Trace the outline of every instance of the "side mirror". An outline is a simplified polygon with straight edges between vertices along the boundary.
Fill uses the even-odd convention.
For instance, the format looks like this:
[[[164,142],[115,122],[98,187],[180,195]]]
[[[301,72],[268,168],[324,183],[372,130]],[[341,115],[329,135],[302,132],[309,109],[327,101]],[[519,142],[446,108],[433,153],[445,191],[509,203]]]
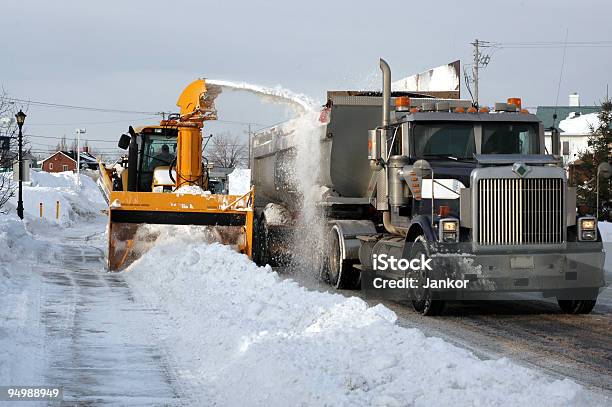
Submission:
[[[118,143],[118,147],[124,150],[126,150],[129,146],[131,139],[131,137],[130,136],[126,134],[122,134],[120,138]]]

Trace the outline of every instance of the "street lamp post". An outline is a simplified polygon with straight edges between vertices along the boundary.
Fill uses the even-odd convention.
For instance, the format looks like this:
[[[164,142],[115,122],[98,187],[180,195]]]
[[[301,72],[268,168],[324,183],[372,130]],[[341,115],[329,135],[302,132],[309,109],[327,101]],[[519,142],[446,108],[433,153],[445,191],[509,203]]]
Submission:
[[[80,186],[80,135],[86,133],[86,129],[76,129],[75,131],[77,135],[77,153],[76,151],[77,159],[77,185]]]
[[[16,118],[19,131],[18,138],[18,166],[19,170],[18,189],[18,194],[17,213],[20,219],[23,219],[24,215],[23,197],[22,190],[23,176],[24,172],[23,167],[23,141],[22,128],[25,121],[26,115],[21,109],[16,115]]]

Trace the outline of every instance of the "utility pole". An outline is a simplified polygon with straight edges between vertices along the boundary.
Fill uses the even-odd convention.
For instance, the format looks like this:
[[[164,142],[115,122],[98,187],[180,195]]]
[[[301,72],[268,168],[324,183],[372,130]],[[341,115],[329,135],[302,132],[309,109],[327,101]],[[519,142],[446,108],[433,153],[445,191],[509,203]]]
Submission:
[[[477,107],[479,104],[479,68],[483,68],[487,66],[490,60],[490,55],[481,55],[481,47],[489,47],[490,42],[476,39],[470,44],[474,46],[474,59],[472,71],[473,75],[474,89],[474,101]]]
[[[477,38],[472,45],[474,45],[474,61],[473,70],[474,92],[474,96],[476,105],[479,106],[479,86],[478,82],[480,52],[479,47],[479,41]]]

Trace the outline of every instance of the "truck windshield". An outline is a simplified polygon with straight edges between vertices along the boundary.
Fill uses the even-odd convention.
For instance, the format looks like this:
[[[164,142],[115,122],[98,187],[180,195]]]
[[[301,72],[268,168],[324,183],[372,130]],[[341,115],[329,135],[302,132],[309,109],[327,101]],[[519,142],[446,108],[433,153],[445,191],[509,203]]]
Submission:
[[[534,125],[526,123],[482,123],[482,130],[483,132],[481,154],[538,154],[539,150],[538,133]]]
[[[445,157],[451,157],[459,159],[472,159],[475,152],[474,129],[472,123],[450,123],[437,123],[415,124],[413,128],[414,152],[416,157],[432,157],[436,156]]]

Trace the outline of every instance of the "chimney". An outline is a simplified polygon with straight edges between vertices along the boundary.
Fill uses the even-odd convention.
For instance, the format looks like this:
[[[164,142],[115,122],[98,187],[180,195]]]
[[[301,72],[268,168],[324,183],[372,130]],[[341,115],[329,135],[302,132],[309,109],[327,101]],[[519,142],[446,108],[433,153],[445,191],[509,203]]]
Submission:
[[[569,102],[568,106],[573,107],[579,107],[580,105],[580,98],[578,93],[575,92],[569,95]]]

